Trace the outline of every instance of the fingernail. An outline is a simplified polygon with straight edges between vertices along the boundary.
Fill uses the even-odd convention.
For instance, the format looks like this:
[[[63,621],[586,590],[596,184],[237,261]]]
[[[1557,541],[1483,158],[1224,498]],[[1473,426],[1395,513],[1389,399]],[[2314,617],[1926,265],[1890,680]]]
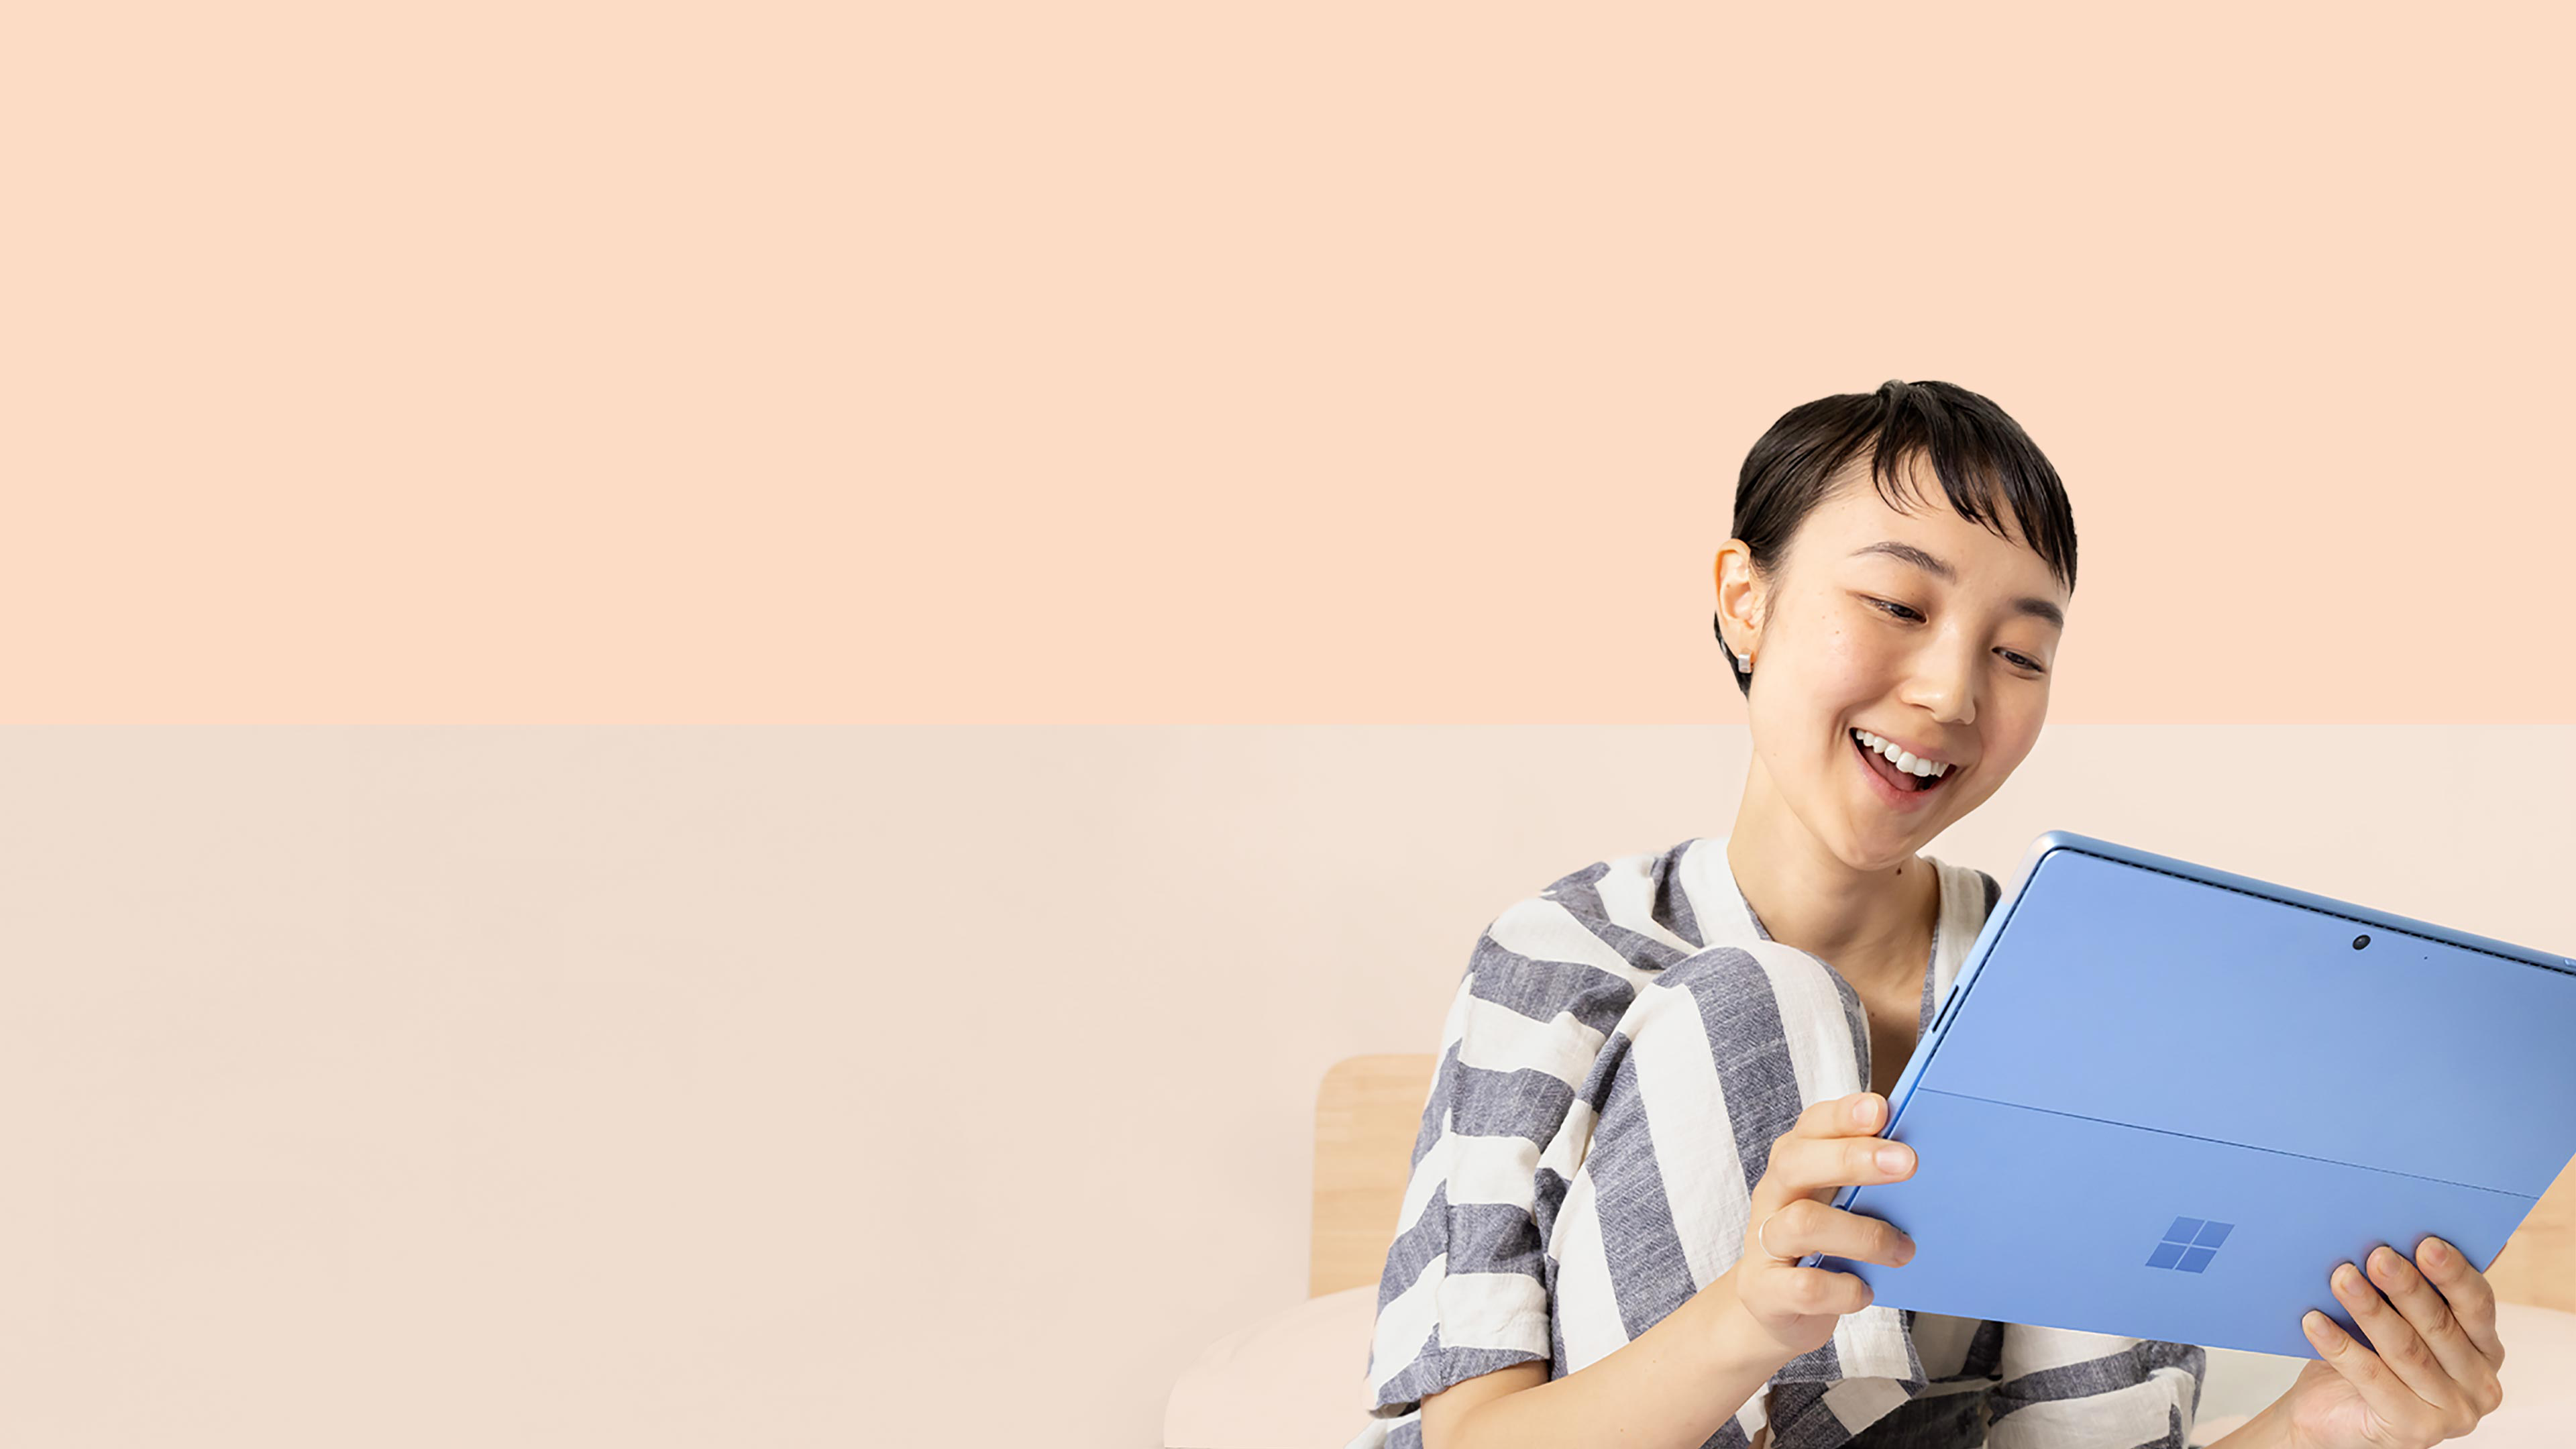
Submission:
[[[1867,1125],[1872,1121],[1874,1112],[1874,1102],[1865,1097],[1855,1104],[1853,1111],[1855,1121],[1862,1125]]]
[[[2427,1263],[2439,1263],[2445,1261],[2448,1255],[2443,1245],[2437,1240],[2428,1240],[2424,1248],[2424,1255]]]
[[[1878,1150],[1877,1160],[1882,1169],[1892,1172],[1902,1171],[1907,1168],[1912,1159],[1911,1150],[1903,1146],[1891,1144]]]

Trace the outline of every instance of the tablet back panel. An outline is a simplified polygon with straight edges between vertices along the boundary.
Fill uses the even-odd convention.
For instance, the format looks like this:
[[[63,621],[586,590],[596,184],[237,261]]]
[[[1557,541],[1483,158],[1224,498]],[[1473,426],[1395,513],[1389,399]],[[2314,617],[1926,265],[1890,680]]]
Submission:
[[[1815,1254],[1804,1261],[1861,1276],[1884,1306],[2312,1358],[2300,1315],[2314,1307],[2369,1342],[2327,1285],[2331,1268],[2384,1242],[2411,1257],[2422,1235],[2440,1235],[2484,1270],[2576,1150],[2576,961],[2061,831],[2041,836],[1971,950],[1936,1020],[1891,1093],[1896,1115],[1885,1135],[1917,1148],[1913,1179],[1843,1189],[1833,1205],[1888,1220],[1915,1238],[1919,1255],[1903,1269]]]

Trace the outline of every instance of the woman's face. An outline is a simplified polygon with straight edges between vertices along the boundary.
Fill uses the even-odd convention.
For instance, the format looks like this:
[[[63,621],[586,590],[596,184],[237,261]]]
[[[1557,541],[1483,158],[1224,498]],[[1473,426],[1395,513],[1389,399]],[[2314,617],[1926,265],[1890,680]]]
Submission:
[[[1810,514],[1793,540],[1754,630],[1756,589],[1742,541],[1730,540],[1716,564],[1728,645],[1754,657],[1749,704],[1754,752],[1776,796],[1817,838],[1854,869],[1883,869],[1902,862],[1994,793],[2034,746],[2043,724],[2068,595],[2006,517],[2009,540],[1953,513],[1927,464],[1914,477],[1930,511],[1907,515],[1890,506],[1863,473]],[[1899,794],[1850,737],[1856,727],[1953,767],[1935,790]]]

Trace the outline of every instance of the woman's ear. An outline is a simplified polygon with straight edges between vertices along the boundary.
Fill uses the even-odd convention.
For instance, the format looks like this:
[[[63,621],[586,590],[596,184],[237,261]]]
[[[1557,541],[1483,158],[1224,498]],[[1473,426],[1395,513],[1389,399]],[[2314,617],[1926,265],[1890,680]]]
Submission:
[[[1753,572],[1749,547],[1740,539],[1731,539],[1718,551],[1714,565],[1717,602],[1716,629],[1740,664],[1758,652],[1760,631],[1759,620],[1763,591]]]

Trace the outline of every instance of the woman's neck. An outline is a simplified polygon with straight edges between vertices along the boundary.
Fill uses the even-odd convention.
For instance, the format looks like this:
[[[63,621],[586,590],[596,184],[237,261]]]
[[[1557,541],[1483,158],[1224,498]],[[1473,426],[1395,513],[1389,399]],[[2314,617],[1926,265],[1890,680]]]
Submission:
[[[1937,874],[1932,862],[1916,854],[1882,871],[1855,871],[1825,850],[1792,818],[1787,832],[1767,832],[1741,815],[1727,843],[1728,864],[1740,892],[1772,938],[1821,958],[1863,995],[1874,996],[1919,984],[1937,927],[1941,899]]]

